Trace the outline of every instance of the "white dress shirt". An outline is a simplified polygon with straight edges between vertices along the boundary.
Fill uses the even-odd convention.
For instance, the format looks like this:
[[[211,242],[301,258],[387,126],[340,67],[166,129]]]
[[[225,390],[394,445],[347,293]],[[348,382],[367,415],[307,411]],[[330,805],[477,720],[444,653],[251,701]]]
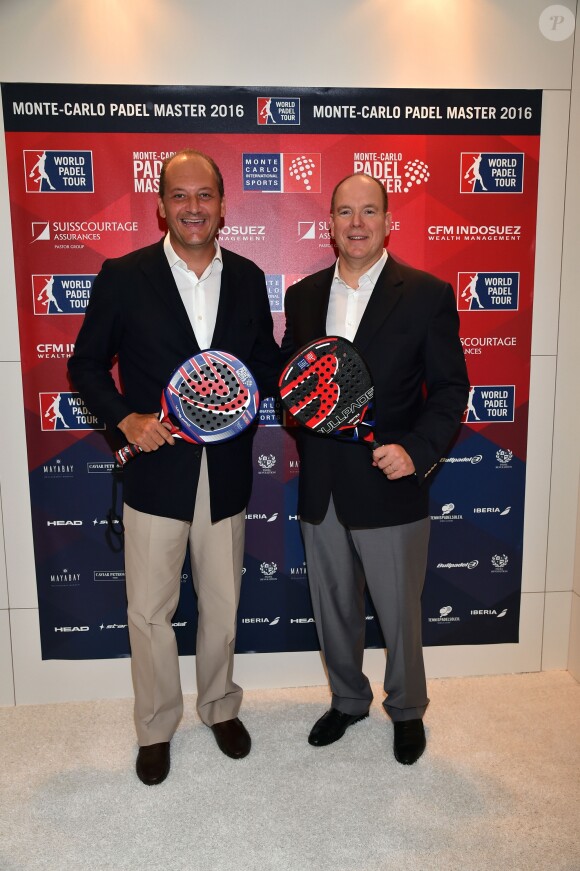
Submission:
[[[164,250],[182,300],[201,350],[210,349],[215,326],[219,301],[223,265],[221,251],[216,239],[215,244],[215,254],[211,262],[199,278],[175,252],[170,242],[169,233],[164,240]]]
[[[385,248],[380,259],[365,273],[359,279],[358,287],[355,289],[346,284],[339,274],[339,259],[336,263],[334,277],[332,283],[327,313],[326,326],[327,334],[342,336],[352,341],[355,335],[377,280],[387,260],[388,254]]]

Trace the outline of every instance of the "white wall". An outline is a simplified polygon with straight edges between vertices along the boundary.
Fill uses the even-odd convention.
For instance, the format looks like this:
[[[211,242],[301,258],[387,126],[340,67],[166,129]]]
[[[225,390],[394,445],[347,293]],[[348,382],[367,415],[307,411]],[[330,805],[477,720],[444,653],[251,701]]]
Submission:
[[[579,167],[567,155],[580,153],[580,56],[572,82],[574,37],[554,42],[543,35],[537,22],[548,3],[536,0],[291,0],[285,5],[267,0],[224,0],[218,5],[192,0],[4,0],[0,4],[0,81],[17,82],[455,88],[531,88],[544,90],[537,245],[521,631],[520,644],[426,649],[429,676],[512,672],[569,668],[580,680],[580,557],[578,516],[580,459],[577,443],[580,420],[577,377],[580,355],[576,337],[580,311],[575,279],[580,273]],[[2,409],[9,409],[0,461],[0,704],[24,703],[131,695],[128,660],[75,662],[41,661],[28,487],[13,268],[5,159],[0,157],[0,379]],[[245,686],[302,685],[326,681],[318,653],[239,655],[236,676]],[[367,651],[369,675],[379,681],[385,656],[381,651]],[[184,690],[194,691],[192,662],[183,662]],[[577,0],[567,0],[559,5],[576,13]]]

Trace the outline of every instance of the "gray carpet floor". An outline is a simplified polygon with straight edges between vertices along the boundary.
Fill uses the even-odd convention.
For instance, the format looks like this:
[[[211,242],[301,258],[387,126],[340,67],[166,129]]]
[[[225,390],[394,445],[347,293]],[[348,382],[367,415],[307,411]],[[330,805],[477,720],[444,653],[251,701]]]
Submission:
[[[0,870],[7,871],[298,871],[541,871],[580,871],[580,686],[566,671],[519,675],[430,680],[431,702],[425,720],[428,738],[427,753],[412,768],[398,765],[392,755],[392,727],[381,707],[382,691],[377,684],[370,718],[350,728],[342,740],[327,748],[310,748],[306,740],[310,727],[328,705],[329,693],[324,687],[246,692],[241,716],[254,738],[251,756],[236,762],[220,754],[211,732],[197,719],[194,696],[187,696],[185,717],[172,743],[172,770],[166,782],[158,787],[143,787],[133,770],[136,751],[130,700],[0,708]]]

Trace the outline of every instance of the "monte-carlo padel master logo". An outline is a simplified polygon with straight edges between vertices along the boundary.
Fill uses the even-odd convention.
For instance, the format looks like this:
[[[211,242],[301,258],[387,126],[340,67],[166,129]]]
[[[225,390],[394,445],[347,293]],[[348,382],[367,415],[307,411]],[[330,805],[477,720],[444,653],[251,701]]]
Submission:
[[[92,151],[35,149],[23,151],[25,179],[25,188],[28,193],[94,193],[94,187]]]

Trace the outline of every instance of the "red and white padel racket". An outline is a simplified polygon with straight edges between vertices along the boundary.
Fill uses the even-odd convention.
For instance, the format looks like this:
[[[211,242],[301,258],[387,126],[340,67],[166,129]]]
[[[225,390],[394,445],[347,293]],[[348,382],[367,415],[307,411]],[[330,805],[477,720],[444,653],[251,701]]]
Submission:
[[[258,388],[254,377],[246,365],[232,354],[219,350],[210,349],[190,357],[177,368],[162,393],[160,421],[169,424],[171,434],[186,441],[203,445],[227,441],[242,433],[255,419],[260,403]],[[143,450],[135,445],[127,445],[115,453],[118,464],[123,465]]]
[[[317,339],[300,349],[287,364],[279,379],[280,397],[285,408],[299,423],[317,433],[348,441],[363,443],[374,449],[380,445],[374,438],[373,382],[368,367],[354,345],[343,337],[329,336]]]

